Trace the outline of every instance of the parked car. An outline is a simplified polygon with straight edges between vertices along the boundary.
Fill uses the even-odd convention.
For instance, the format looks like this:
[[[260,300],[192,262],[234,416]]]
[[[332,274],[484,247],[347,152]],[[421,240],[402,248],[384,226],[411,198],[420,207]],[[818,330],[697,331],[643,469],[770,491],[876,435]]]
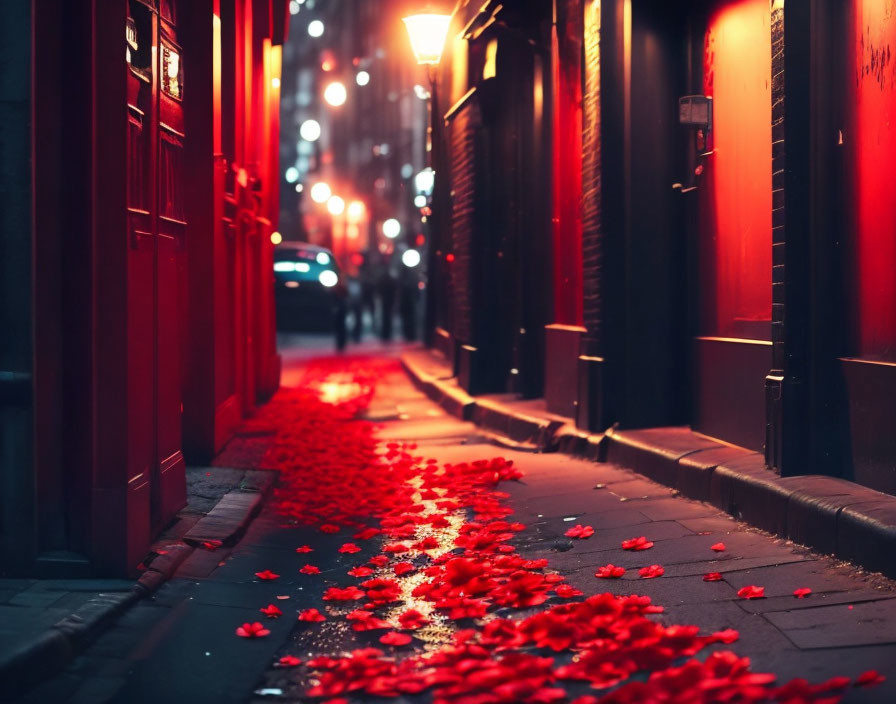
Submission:
[[[333,331],[337,336],[337,344],[344,325],[346,302],[346,286],[333,253],[328,248],[301,242],[283,242],[274,249],[275,300],[278,329],[317,331]]]

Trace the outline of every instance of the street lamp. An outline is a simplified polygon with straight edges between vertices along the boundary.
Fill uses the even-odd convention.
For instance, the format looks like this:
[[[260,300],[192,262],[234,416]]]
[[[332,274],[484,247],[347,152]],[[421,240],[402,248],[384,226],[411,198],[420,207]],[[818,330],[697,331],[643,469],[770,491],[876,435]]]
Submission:
[[[437,65],[440,60],[452,15],[431,13],[422,13],[413,15],[403,18],[416,59],[419,64]]]
[[[429,174],[433,174],[433,163],[438,163],[440,169],[442,156],[441,135],[439,127],[440,111],[437,89],[437,81],[436,68],[441,58],[452,17],[447,14],[424,12],[403,18],[410,42],[418,64],[427,65],[430,88],[428,97],[429,119],[428,141],[430,164]],[[433,228],[427,256],[427,273],[431,286],[425,302],[425,321],[424,337],[427,345],[432,346],[432,337],[436,322],[436,306],[433,291],[438,290],[438,281],[442,278],[437,258],[438,244],[441,238],[439,228]],[[417,96],[425,95],[425,90],[421,90]],[[438,205],[441,206],[441,200],[437,198]]]

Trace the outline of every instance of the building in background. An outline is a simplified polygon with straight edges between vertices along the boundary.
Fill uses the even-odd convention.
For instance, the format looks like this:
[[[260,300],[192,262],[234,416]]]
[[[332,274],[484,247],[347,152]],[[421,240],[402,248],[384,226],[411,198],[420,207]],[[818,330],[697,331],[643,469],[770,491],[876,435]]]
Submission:
[[[271,242],[279,213],[278,135],[281,51],[289,16],[285,0],[127,0],[48,4],[17,0],[3,5],[3,142],[3,177],[2,278],[0,377],[3,440],[0,444],[0,556],[5,571],[39,574],[134,573],[154,537],[185,504],[185,462],[206,463],[233,433],[239,421],[279,386],[279,364],[274,337]]]
[[[426,205],[415,184],[415,176],[427,166],[427,93],[425,73],[414,64],[400,21],[403,2],[384,0],[290,0],[292,33],[284,48],[281,120],[283,126],[280,155],[281,229],[284,238],[306,241],[333,249],[342,270],[357,276],[364,253],[373,252],[376,267],[392,260],[393,275],[400,271],[400,256],[408,249],[425,248]]]

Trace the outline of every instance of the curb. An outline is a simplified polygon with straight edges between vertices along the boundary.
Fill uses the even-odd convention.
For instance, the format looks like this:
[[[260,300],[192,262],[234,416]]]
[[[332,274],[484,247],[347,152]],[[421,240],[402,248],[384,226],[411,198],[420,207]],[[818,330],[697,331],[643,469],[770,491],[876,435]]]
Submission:
[[[622,431],[612,428],[602,435],[589,435],[569,424],[565,425],[527,416],[499,403],[467,396],[465,418],[516,440],[521,433],[541,451],[552,451],[620,465],[673,489],[688,498],[706,502],[746,523],[822,552],[896,579],[896,497],[842,479],[821,475],[780,476],[767,468],[762,454],[715,441],[683,427]],[[451,412],[437,386],[457,383],[437,378],[424,371],[411,352],[400,359],[411,379],[427,396]]]
[[[240,539],[272,490],[275,479],[275,472],[264,472],[256,486],[235,489],[225,494],[214,508],[194,525],[183,538],[184,544],[168,546],[167,554],[156,554],[130,591],[118,593],[99,593],[85,604],[31,640],[0,655],[0,701],[11,701],[42,680],[53,676],[84,651],[121,616],[136,603],[158,590],[204,540],[220,540],[222,545],[232,546]]]

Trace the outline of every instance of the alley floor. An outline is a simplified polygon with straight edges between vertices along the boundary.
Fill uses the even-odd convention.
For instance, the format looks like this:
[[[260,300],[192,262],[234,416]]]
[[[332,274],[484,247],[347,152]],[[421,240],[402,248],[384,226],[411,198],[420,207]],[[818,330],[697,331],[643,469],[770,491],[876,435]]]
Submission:
[[[169,702],[372,701],[380,694],[404,701],[524,702],[593,701],[797,701],[896,702],[896,584],[768,535],[622,468],[556,454],[536,454],[503,447],[472,425],[449,416],[415,389],[397,362],[398,347],[366,347],[344,357],[322,358],[320,340],[310,350],[302,338],[290,338],[285,354],[284,387],[214,463],[221,468],[282,470],[281,484],[237,546],[197,550],[155,595],[137,604],[62,673],[31,690],[21,702]],[[303,403],[310,392],[349,410],[339,416]],[[592,595],[646,595],[662,612],[644,601]],[[750,659],[752,676],[726,651]],[[299,418],[301,431],[278,424]],[[309,468],[310,479],[288,468]]]

